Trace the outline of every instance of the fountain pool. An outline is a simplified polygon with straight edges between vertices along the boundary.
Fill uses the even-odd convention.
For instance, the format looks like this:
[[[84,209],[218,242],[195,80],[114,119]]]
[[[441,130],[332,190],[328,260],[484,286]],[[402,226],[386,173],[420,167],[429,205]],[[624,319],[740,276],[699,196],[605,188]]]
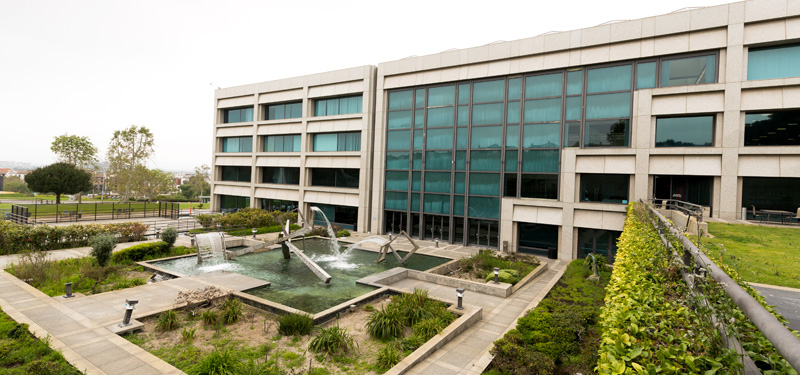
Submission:
[[[280,250],[243,255],[229,261],[219,258],[211,258],[198,265],[196,257],[181,258],[149,263],[160,267],[187,275],[224,270],[271,282],[269,286],[247,290],[246,293],[314,314],[374,290],[375,288],[355,283],[358,279],[399,266],[395,258],[388,257],[384,263],[376,263],[378,252],[356,249],[341,252],[331,247],[329,239],[317,238],[311,238],[304,240],[296,240],[292,242],[333,277],[329,284],[321,283],[315,274],[294,255],[291,260],[284,260]],[[451,259],[416,254],[407,260],[403,267],[416,270],[426,270],[445,263]],[[342,242],[342,247],[350,245]]]

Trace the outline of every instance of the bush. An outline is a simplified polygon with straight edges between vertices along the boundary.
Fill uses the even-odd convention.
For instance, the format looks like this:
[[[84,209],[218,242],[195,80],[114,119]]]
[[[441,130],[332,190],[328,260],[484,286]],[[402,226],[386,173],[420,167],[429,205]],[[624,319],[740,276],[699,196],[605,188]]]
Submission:
[[[190,372],[190,374],[197,375],[231,375],[238,374],[241,370],[243,366],[239,359],[231,352],[227,350],[215,350],[194,366]]]
[[[90,241],[90,245],[92,248],[91,255],[97,259],[98,265],[102,267],[106,266],[111,258],[112,252],[117,242],[115,237],[112,234],[104,233],[91,238]]]
[[[168,248],[172,247],[176,241],[178,236],[178,232],[176,228],[175,228],[171,226],[166,228],[161,232],[160,236],[161,240],[168,244]]]
[[[158,241],[156,242],[150,242],[132,246],[114,253],[111,259],[114,263],[133,262],[144,261],[147,258],[151,258],[168,252],[170,247],[169,244],[163,241]]]
[[[311,316],[304,314],[287,314],[280,317],[278,331],[284,335],[307,335],[314,329],[314,322]]]
[[[347,237],[351,236],[351,233],[347,230],[341,229],[343,230],[338,231],[337,233],[337,237]]]
[[[398,308],[392,308],[391,305],[388,307],[384,307],[371,313],[367,325],[368,333],[373,337],[380,340],[390,340],[402,336],[403,330],[403,316]]]
[[[539,262],[535,257],[519,253],[511,254],[501,257],[493,254],[492,250],[484,250],[473,256],[466,258],[462,258],[459,262],[460,267],[470,273],[473,277],[485,279],[489,281],[494,279],[493,269],[496,267],[501,269],[502,274],[504,270],[506,275],[500,275],[500,280],[511,284],[515,284],[535,269]]]
[[[279,225],[284,225],[287,219],[292,223],[297,223],[297,213],[289,213],[278,211],[269,211],[256,208],[244,208],[237,212],[225,215],[216,214],[214,215],[197,215],[198,222],[205,228],[209,228],[213,229],[218,222],[221,226],[230,228],[234,227],[255,228],[265,227]]]
[[[160,331],[170,331],[178,328],[180,324],[179,319],[177,313],[173,310],[169,310],[160,314],[157,320],[156,329]]]
[[[257,228],[256,234],[274,233],[282,231],[282,227],[279,225]],[[247,236],[252,235],[252,229],[243,229],[239,230],[227,232],[228,235],[235,236]],[[290,230],[295,231],[301,228],[301,226],[294,224],[290,224]]]
[[[413,328],[414,335],[420,338],[424,342],[429,340],[441,332],[449,323],[439,318],[432,318],[426,319],[417,323]]]
[[[521,280],[519,271],[512,269],[500,269],[498,276],[498,281],[504,283],[515,284]],[[489,282],[494,280],[494,271],[490,271],[486,273],[485,281]]]
[[[45,225],[33,226],[17,224],[6,220],[0,220],[0,249],[6,254],[18,253],[24,250],[53,250],[89,246],[89,239],[101,233],[108,233],[116,236],[119,242],[139,241],[143,238],[148,226],[144,224],[137,222],[102,224],[97,224],[58,226],[49,226]]]
[[[402,355],[394,343],[390,343],[382,348],[378,353],[376,359],[375,368],[376,372],[380,373],[384,373],[390,369],[402,360]]]
[[[338,324],[327,328],[322,328],[317,336],[309,343],[309,349],[315,352],[323,352],[334,356],[350,352],[356,347],[353,338],[348,334],[346,329],[340,328]]]
[[[218,320],[218,314],[214,311],[212,311],[208,310],[210,311],[205,311],[201,314],[201,318],[202,320],[204,325],[208,327],[216,325],[216,324]]]
[[[242,309],[240,300],[236,298],[230,297],[223,303],[222,307],[223,309],[222,320],[224,324],[231,324],[237,322],[242,315]]]

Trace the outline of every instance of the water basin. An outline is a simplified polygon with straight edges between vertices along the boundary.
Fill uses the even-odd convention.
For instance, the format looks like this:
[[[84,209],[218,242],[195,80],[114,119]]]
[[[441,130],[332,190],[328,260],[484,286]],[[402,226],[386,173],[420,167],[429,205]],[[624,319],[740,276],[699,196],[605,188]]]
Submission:
[[[240,256],[228,262],[220,258],[213,258],[198,265],[196,257],[189,257],[151,263],[160,267],[187,275],[223,270],[233,272],[271,282],[270,286],[247,290],[246,293],[314,314],[374,290],[371,286],[356,284],[358,279],[399,266],[394,256],[389,255],[383,263],[376,263],[378,252],[356,249],[344,254],[336,254],[336,250],[331,248],[329,239],[311,238],[304,241],[298,240],[292,242],[333,277],[329,284],[322,283],[313,272],[294,256],[289,260],[284,260],[281,250],[277,250]],[[415,270],[427,270],[449,261],[449,259],[419,254],[411,256],[403,266]],[[342,251],[350,245],[346,243],[340,243]]]

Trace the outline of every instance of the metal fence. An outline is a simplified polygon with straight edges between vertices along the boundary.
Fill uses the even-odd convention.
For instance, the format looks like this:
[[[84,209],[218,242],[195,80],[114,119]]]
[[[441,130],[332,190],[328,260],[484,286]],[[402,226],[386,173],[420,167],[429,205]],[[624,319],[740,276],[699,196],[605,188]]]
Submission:
[[[655,218],[654,223],[665,245],[669,248],[673,248],[666,235],[671,234],[683,245],[684,251],[682,258],[684,265],[692,272],[710,276],[713,280],[717,282],[731,299],[795,370],[800,370],[800,338],[796,337],[790,330],[779,321],[735,281],[702,252],[698,247],[678,230],[662,215],[652,205],[648,204],[648,208]],[[703,269],[707,272],[698,272]]]
[[[131,219],[146,218],[150,217],[157,218],[179,219],[180,211],[180,203],[166,202],[145,203],[141,202],[117,203],[78,203],[56,204],[41,204],[37,203],[30,204],[13,204],[8,219],[21,224],[54,223],[106,220]]]

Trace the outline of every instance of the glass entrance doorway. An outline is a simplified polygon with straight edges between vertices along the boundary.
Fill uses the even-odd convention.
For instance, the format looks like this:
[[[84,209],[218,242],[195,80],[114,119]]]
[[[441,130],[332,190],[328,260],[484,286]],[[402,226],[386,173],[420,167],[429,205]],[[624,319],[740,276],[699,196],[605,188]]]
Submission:
[[[430,215],[424,215],[424,224],[423,239],[430,239],[428,240],[438,239],[445,242],[450,242],[450,218],[446,216]]]
[[[384,225],[384,229],[385,233],[390,233],[395,234],[399,233],[404,230],[408,231],[407,230],[408,222],[408,214],[403,212],[385,211]]]

